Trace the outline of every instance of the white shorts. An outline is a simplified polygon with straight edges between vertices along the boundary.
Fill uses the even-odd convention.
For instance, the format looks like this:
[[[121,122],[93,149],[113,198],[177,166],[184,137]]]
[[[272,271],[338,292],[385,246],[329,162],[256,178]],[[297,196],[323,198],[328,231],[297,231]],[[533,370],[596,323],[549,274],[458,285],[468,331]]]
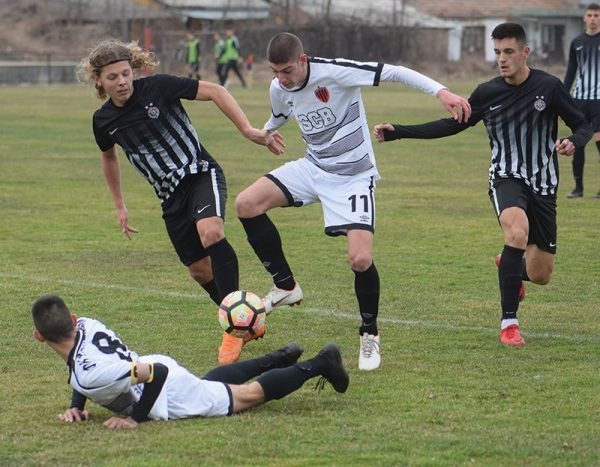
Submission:
[[[317,202],[321,203],[323,210],[325,233],[331,236],[346,235],[348,230],[359,229],[374,232],[375,218],[375,198],[374,193],[378,176],[376,172],[349,176],[345,176],[327,173],[304,158],[289,162],[265,175],[278,186],[287,198],[290,206],[299,207]]]
[[[192,374],[170,357],[162,355],[150,355],[141,357],[140,361],[148,363],[156,362],[164,364],[169,370],[168,376],[160,394],[147,417],[153,420],[179,419],[193,417],[210,417],[231,415],[233,406],[231,393],[229,387],[223,383],[203,380]]]

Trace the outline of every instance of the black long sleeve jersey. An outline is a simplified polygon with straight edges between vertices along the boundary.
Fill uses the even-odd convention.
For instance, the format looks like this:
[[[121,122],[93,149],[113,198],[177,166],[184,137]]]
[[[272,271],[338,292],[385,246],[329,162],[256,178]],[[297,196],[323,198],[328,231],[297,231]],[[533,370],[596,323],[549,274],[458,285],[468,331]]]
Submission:
[[[559,178],[559,168],[555,144],[558,132],[558,115],[562,118],[573,132],[568,138],[578,147],[583,147],[592,136],[592,129],[559,79],[540,70],[531,69],[529,77],[518,86],[510,85],[500,76],[478,86],[469,98],[473,114],[467,123],[460,123],[450,118],[412,126],[394,125],[395,132],[385,132],[385,140],[404,138],[432,139],[453,135],[475,125],[482,119],[486,126],[492,153],[489,175],[490,183],[499,178],[520,178],[540,195],[556,194]]]
[[[582,100],[600,100],[600,33],[592,36],[584,33],[576,37],[571,43],[568,65],[564,81],[565,87],[569,90],[573,87],[571,94],[575,99]]]

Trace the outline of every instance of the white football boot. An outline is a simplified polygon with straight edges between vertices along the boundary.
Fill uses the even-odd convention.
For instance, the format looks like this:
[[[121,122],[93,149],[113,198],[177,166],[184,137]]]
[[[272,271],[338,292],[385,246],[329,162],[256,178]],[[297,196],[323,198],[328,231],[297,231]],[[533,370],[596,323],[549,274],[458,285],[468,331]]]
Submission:
[[[301,303],[303,296],[302,290],[296,281],[294,288],[290,290],[281,289],[275,286],[271,290],[263,299],[266,315],[270,314],[275,307],[286,305],[293,306]]]
[[[379,367],[381,362],[380,351],[380,340],[379,335],[371,335],[365,332],[364,334],[360,336],[360,342],[359,361],[358,365],[360,370],[373,370]]]

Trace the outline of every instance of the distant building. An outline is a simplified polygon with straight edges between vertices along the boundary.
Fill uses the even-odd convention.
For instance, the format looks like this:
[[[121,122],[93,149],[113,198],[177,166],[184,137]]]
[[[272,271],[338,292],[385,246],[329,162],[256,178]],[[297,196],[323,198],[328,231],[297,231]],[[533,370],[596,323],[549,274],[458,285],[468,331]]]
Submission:
[[[376,25],[447,29],[447,60],[456,61],[467,55],[478,55],[487,61],[494,61],[495,57],[490,36],[493,29],[502,22],[512,21],[521,23],[526,29],[534,57],[551,62],[562,62],[568,58],[568,50],[571,40],[582,31],[583,27],[581,20],[586,2],[578,0],[378,0],[374,2],[361,2],[354,0],[304,0],[297,3],[299,7],[319,18],[329,17],[331,21],[342,20],[354,20]]]
[[[460,55],[471,53],[479,53],[488,61],[495,61],[492,43],[490,39],[491,32],[498,24],[508,21],[518,22],[525,27],[534,57],[553,62],[562,62],[568,58],[568,51],[571,40],[583,30],[582,18],[585,2],[577,0],[428,0],[413,2],[417,11],[455,22],[461,30],[461,38]]]
[[[261,20],[268,18],[270,14],[270,6],[268,2],[263,0],[152,0],[167,7],[172,10],[177,10],[187,23],[193,20],[216,21]]]

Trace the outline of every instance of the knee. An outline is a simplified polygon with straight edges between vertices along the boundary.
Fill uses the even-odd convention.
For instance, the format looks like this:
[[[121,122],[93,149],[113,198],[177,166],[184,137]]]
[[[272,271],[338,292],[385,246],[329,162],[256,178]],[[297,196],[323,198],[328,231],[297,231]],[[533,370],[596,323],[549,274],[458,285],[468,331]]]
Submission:
[[[261,214],[257,212],[255,204],[252,199],[252,197],[248,195],[246,191],[244,191],[237,195],[235,202],[235,206],[238,217],[245,218],[249,218],[254,217]]]
[[[363,272],[367,270],[371,265],[373,261],[371,254],[359,253],[354,254],[349,254],[349,261],[351,269],[358,272]]]
[[[223,228],[219,225],[212,225],[203,228],[199,233],[201,242],[204,247],[207,247],[220,241],[225,237]]]
[[[199,237],[202,244],[205,248],[218,242],[225,237],[224,226],[222,219],[214,217],[212,218],[204,219],[197,222],[196,226]]]
[[[528,231],[520,226],[513,226],[505,231],[505,243],[516,248],[520,248],[524,249],[527,247],[528,235]]]
[[[549,283],[551,278],[552,272],[552,266],[543,268],[533,271],[527,271],[530,280],[534,283],[540,285],[545,285]]]

